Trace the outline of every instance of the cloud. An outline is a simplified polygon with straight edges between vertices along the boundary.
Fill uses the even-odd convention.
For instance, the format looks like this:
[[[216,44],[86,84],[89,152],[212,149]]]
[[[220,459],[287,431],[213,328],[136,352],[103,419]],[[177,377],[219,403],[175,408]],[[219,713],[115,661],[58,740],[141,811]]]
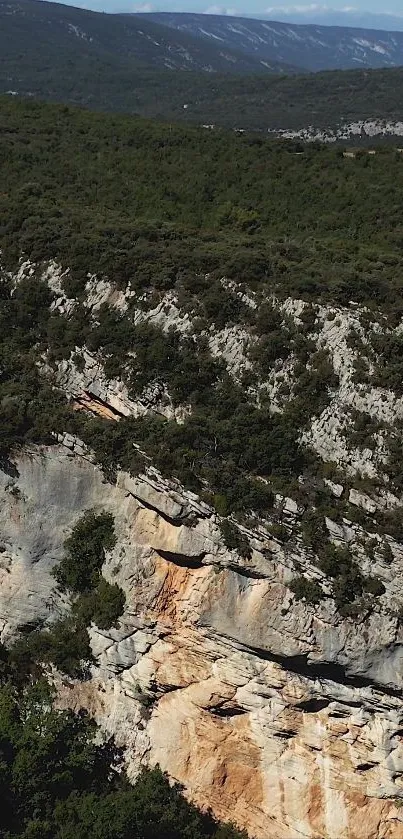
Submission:
[[[285,14],[301,14],[324,13],[332,12],[347,13],[355,13],[359,11],[358,7],[350,6],[344,6],[338,9],[325,5],[314,3],[309,4],[300,4],[289,6],[273,6],[269,7],[264,10],[264,14],[270,14],[274,12],[281,12]]]
[[[320,11],[327,11],[329,7],[325,6],[321,6],[317,4],[310,4],[308,5],[282,6],[275,6],[267,7],[264,11],[265,14],[271,14],[280,11],[285,14],[300,13],[304,13]]]
[[[231,8],[222,7],[217,5],[212,5],[207,8],[204,13],[207,14],[212,15],[231,16],[235,16],[240,14],[238,10]]]
[[[155,7],[150,3],[144,3],[139,5],[135,5],[132,10],[133,12],[138,13],[149,13],[155,11]]]

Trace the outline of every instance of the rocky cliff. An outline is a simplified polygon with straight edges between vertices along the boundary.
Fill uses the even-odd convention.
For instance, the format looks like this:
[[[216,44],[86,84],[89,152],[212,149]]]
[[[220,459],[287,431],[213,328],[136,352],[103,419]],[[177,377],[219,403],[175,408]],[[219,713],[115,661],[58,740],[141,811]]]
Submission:
[[[351,839],[397,839],[403,836],[403,818],[397,804],[403,796],[402,632],[391,608],[403,581],[403,551],[393,542],[395,558],[393,567],[379,561],[377,571],[385,583],[384,603],[367,618],[357,622],[340,618],[330,598],[314,609],[295,601],[288,587],[297,560],[309,577],[321,575],[298,540],[288,552],[261,526],[248,534],[253,551],[249,560],[224,547],[214,511],[153,472],[135,479],[121,472],[115,486],[107,484],[99,469],[67,439],[63,445],[25,452],[16,463],[15,475],[1,474],[1,549],[0,608],[3,641],[24,625],[44,625],[66,607],[49,572],[59,557],[64,539],[85,509],[104,509],[113,513],[118,541],[103,570],[106,577],[124,587],[127,603],[119,628],[107,632],[91,629],[91,641],[96,660],[89,681],[77,682],[55,676],[61,705],[88,708],[105,731],[112,732],[126,749],[129,770],[133,777],[141,764],[159,765],[184,785],[191,799],[225,819],[232,819],[256,837]],[[289,500],[281,500],[283,519],[289,527],[298,529],[298,508]],[[359,537],[353,527],[343,527],[338,537],[353,541]]]
[[[204,348],[223,365],[235,386],[243,383],[250,402],[259,405],[269,398],[271,413],[279,415],[309,387],[307,420],[300,428],[300,444],[313,453],[316,466],[296,477],[289,494],[274,492],[272,506],[259,515],[247,510],[238,520],[229,517],[241,540],[230,549],[212,493],[198,495],[183,488],[179,481],[162,477],[147,456],[137,477],[116,464],[109,483],[87,444],[61,429],[52,446],[21,446],[0,472],[0,640],[8,644],[20,633],[47,626],[70,609],[69,597],[58,590],[52,571],[63,555],[64,542],[86,510],[111,512],[118,541],[104,563],[103,575],[123,588],[127,606],[117,626],[109,630],[89,629],[95,662],[86,680],[76,682],[52,670],[60,706],[88,709],[104,731],[113,734],[125,750],[129,774],[134,778],[141,765],[160,765],[200,807],[209,807],[221,819],[234,821],[259,839],[403,839],[403,640],[403,552],[398,462],[391,465],[391,449],[403,416],[403,400],[398,373],[401,326],[356,306],[307,305],[303,300],[270,298],[273,343],[280,332],[286,347],[262,373],[265,346],[250,321],[262,303],[251,291],[238,289],[223,279],[221,284],[247,307],[245,318],[219,327],[214,323],[202,323]],[[163,417],[181,426],[193,408],[171,396],[168,380],[157,376],[142,390],[134,389],[123,367],[115,380],[107,372],[112,353],[88,349],[84,342],[58,356],[49,352],[38,355],[37,368],[81,415],[101,417],[119,429],[127,418]],[[197,325],[197,314],[171,291],[148,304],[105,280],[89,277],[80,301],[94,334],[108,311],[169,335],[189,336]],[[307,513],[318,513],[322,541],[343,551],[332,562],[355,561],[349,568],[370,584],[344,613],[335,591],[336,570],[320,561],[314,532],[307,537]],[[68,320],[79,304],[63,290],[67,272],[50,262],[39,275],[54,294],[50,310]],[[35,275],[39,267],[24,261],[13,279],[14,290]],[[323,378],[327,381],[326,398],[314,404]],[[299,597],[294,582],[306,585]],[[390,365],[378,366],[385,355]]]

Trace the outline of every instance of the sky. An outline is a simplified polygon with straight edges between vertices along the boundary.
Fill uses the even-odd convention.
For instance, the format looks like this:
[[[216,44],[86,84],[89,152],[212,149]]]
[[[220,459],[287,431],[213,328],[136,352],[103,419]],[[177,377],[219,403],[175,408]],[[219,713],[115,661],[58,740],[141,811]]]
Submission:
[[[225,0],[180,0],[60,0],[69,4],[99,11],[116,12],[192,12],[233,16],[254,17],[297,23],[314,23],[325,25],[355,26],[403,31],[403,0],[345,0],[330,0],[330,4],[318,2],[293,3],[288,0],[227,0],[228,4],[224,6]]]

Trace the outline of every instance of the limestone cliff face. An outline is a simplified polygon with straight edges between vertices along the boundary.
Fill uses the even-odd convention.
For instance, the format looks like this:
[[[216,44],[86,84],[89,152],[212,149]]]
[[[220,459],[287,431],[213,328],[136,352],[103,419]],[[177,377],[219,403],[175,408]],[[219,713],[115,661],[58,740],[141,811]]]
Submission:
[[[61,705],[88,708],[105,731],[112,732],[126,749],[129,773],[134,777],[141,764],[158,764],[185,787],[189,796],[200,806],[210,806],[219,818],[234,820],[259,839],[400,839],[403,835],[403,811],[394,803],[403,797],[403,693],[402,633],[392,605],[403,582],[403,551],[393,543],[394,567],[380,561],[375,569],[387,589],[373,613],[360,624],[339,617],[330,598],[314,609],[295,601],[287,585],[293,576],[295,559],[311,577],[321,575],[298,542],[287,552],[262,528],[249,534],[254,553],[248,561],[223,546],[216,516],[194,496],[162,481],[156,473],[135,479],[120,473],[116,486],[106,484],[101,473],[85,456],[57,446],[23,454],[16,463],[16,475],[0,474],[0,612],[2,641],[10,638],[22,624],[44,625],[67,606],[56,593],[51,568],[58,561],[64,539],[85,509],[105,509],[113,512],[118,540],[105,565],[104,575],[124,587],[128,604],[119,627],[105,632],[91,628],[91,640],[97,663],[88,682],[76,683],[56,677]],[[284,514],[292,525],[299,512],[285,502]],[[359,539],[353,528],[346,528],[344,538]]]

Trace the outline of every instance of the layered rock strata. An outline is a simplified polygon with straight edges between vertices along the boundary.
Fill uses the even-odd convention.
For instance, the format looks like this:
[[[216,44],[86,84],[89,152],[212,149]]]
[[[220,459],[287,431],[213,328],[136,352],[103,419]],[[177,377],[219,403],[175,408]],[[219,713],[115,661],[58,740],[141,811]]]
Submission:
[[[285,550],[262,524],[249,532],[252,557],[246,560],[224,546],[217,517],[209,507],[153,472],[135,479],[120,472],[116,486],[106,484],[101,472],[72,440],[67,445],[26,452],[16,463],[15,474],[0,473],[0,612],[2,641],[9,641],[23,625],[46,625],[69,606],[57,594],[51,569],[61,556],[63,541],[86,509],[107,510],[113,513],[118,542],[102,569],[106,577],[124,587],[127,606],[119,627],[105,632],[91,627],[91,643],[97,662],[88,681],[77,683],[55,676],[61,706],[86,707],[105,731],[113,733],[125,748],[129,772],[133,778],[141,765],[159,765],[181,783],[191,799],[223,819],[233,819],[259,839],[400,839],[403,835],[403,812],[397,805],[403,798],[403,701],[402,632],[396,612],[403,580],[403,549],[392,541],[393,565],[377,560],[371,571],[381,577],[386,590],[374,611],[357,622],[340,618],[330,597],[313,609],[295,600],[288,587],[298,565],[309,578],[322,577],[297,535]],[[290,529],[298,529],[298,506],[283,499],[283,515]],[[353,541],[359,535],[348,525],[338,528],[337,538]]]

